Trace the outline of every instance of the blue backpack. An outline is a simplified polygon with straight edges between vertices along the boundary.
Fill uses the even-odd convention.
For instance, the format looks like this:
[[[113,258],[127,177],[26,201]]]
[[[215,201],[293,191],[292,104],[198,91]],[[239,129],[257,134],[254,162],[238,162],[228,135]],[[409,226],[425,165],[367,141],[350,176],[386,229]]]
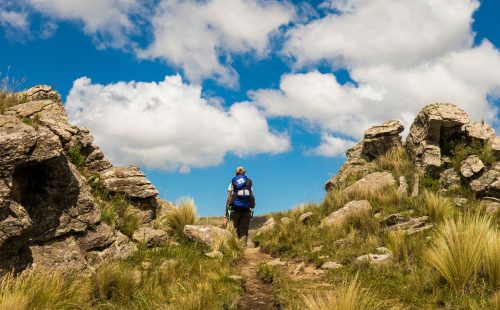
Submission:
[[[249,208],[255,206],[255,201],[252,190],[252,182],[247,176],[243,175],[237,175],[232,179],[233,191],[233,195],[231,201],[231,206],[238,208]]]

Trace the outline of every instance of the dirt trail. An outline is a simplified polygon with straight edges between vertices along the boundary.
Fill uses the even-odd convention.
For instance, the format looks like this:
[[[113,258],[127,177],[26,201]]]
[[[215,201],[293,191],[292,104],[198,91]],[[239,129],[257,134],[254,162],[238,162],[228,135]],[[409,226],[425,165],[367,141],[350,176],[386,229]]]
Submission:
[[[244,258],[238,263],[237,268],[245,279],[245,286],[244,284],[245,293],[240,300],[239,307],[240,310],[272,310],[276,309],[274,306],[272,285],[265,283],[258,278],[257,275],[258,264],[267,262],[272,259],[269,255],[262,253],[258,247],[250,247],[245,249]]]

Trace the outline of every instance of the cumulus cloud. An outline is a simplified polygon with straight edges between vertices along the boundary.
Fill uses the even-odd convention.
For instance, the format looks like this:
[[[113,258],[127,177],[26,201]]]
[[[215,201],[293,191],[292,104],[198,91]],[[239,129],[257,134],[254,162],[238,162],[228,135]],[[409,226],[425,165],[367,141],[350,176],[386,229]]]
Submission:
[[[335,10],[324,17],[305,24],[298,25],[287,32],[288,40],[283,50],[284,54],[294,58],[298,67],[324,60],[328,61],[334,66],[349,67],[362,65],[389,64],[400,66],[410,66],[442,55],[450,51],[470,46],[473,40],[473,35],[470,30],[473,12],[479,7],[479,0],[429,0],[411,1],[389,0],[351,0],[335,1],[331,0],[324,3],[322,7],[328,7]]]
[[[85,33],[93,36],[99,47],[109,47],[120,48],[124,47],[131,42],[129,36],[139,30],[131,19],[131,15],[142,12],[143,8],[139,0],[87,0],[83,1],[77,0],[25,0],[29,2],[34,9],[54,19],[73,20],[81,22]]]
[[[424,105],[436,102],[449,102],[457,104],[477,120],[483,118],[490,122],[498,122],[498,109],[487,100],[500,94],[500,53],[486,40],[480,46],[451,53],[427,63],[404,70],[388,65],[384,65],[354,68],[351,72],[351,76],[358,83],[339,84],[334,75],[330,73],[325,74],[315,71],[302,74],[287,74],[282,77],[279,89],[264,89],[250,92],[249,95],[256,105],[260,106],[269,117],[290,117],[303,120],[331,133],[337,133],[358,139],[369,126],[391,119],[399,119],[408,127],[418,112]],[[332,141],[339,142],[323,137],[323,145],[318,148],[325,155],[331,147]]]
[[[157,8],[152,20],[154,40],[147,48],[138,52],[140,57],[147,58],[159,58],[182,69],[187,77],[192,81],[197,83],[206,78],[215,78],[219,83],[232,87],[237,86],[237,73],[231,66],[231,54],[236,53],[250,53],[258,57],[264,56],[268,50],[269,37],[278,30],[280,26],[288,23],[295,13],[291,6],[272,1],[240,0],[210,0],[206,1],[184,0],[163,0]]]
[[[0,25],[4,27],[14,28],[16,30],[26,31],[27,30],[29,25],[27,13],[18,11],[5,10],[0,8]]]
[[[287,151],[291,145],[287,134],[271,132],[266,119],[255,107],[245,103],[237,103],[226,109],[211,104],[201,96],[201,87],[187,84],[178,76],[167,76],[162,82],[122,82],[105,85],[95,84],[88,78],[84,77],[75,81],[66,102],[66,108],[72,121],[89,128],[107,156],[117,163],[127,164],[134,163],[167,170],[178,170],[186,172],[192,167],[205,167],[220,164],[227,152],[242,156],[263,153],[275,154]]]
[[[345,151],[349,148],[356,144],[354,141],[333,136],[326,133],[323,133],[321,137],[321,144],[314,149],[310,151],[310,154],[313,154],[328,157],[333,157],[341,155],[344,155]]]

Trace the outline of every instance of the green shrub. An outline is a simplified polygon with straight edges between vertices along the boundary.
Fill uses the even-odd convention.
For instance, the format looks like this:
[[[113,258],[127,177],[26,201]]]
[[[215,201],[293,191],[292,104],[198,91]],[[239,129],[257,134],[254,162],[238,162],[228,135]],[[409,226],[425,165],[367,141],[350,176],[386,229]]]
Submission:
[[[78,168],[82,168],[85,164],[87,158],[83,153],[82,155],[81,147],[82,149],[81,145],[76,145],[71,147],[70,147],[67,152],[67,156],[71,163],[73,164]]]
[[[133,233],[138,229],[141,223],[141,220],[138,215],[134,208],[127,199],[127,198],[122,195],[114,195],[106,201],[101,199],[99,204],[101,209],[101,220],[113,226],[128,237],[132,237]]]
[[[426,256],[427,261],[436,269],[457,292],[464,292],[467,285],[475,281],[477,274],[481,267],[488,234],[490,233],[491,229],[490,219],[479,215],[460,215],[457,219],[449,218],[440,226],[438,234],[435,238],[433,247],[427,251]]]
[[[440,188],[439,180],[435,178],[432,176],[426,174],[420,178],[420,186],[422,189],[426,189],[432,191],[437,192]]]
[[[305,309],[314,310],[371,310],[382,309],[385,305],[376,299],[378,297],[369,291],[362,288],[358,280],[358,275],[356,275],[353,280],[349,282],[346,278],[341,286],[332,291],[317,294],[304,297],[304,303]]]
[[[476,140],[469,144],[462,142],[456,144],[454,148],[451,152],[451,163],[454,168],[459,171],[462,161],[468,157],[472,155],[476,155],[483,161],[484,165],[489,166],[493,164],[496,160],[494,155],[489,144],[480,142]]]
[[[260,279],[264,282],[269,284],[274,282],[276,277],[277,277],[277,272],[276,267],[267,265],[263,263],[259,263],[257,271],[257,275],[259,279]]]

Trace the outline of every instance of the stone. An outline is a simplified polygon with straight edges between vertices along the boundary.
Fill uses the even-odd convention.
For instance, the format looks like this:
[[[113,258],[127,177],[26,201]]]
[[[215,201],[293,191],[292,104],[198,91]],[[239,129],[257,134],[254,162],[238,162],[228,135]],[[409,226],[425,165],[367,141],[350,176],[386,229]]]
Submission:
[[[482,171],[485,166],[479,157],[475,155],[471,155],[463,161],[462,161],[460,169],[461,173],[464,177],[468,178],[472,177]]]
[[[257,230],[256,235],[257,236],[259,236],[266,233],[271,231],[274,230],[276,226],[276,222],[274,218],[272,217],[271,217]]]
[[[305,223],[309,222],[310,218],[315,214],[312,212],[308,212],[301,214],[299,218],[299,221],[303,223]]]
[[[376,249],[378,253],[385,254],[391,254],[392,256],[392,253],[388,248],[384,247],[377,247]]]
[[[245,279],[241,276],[235,275],[231,275],[229,276],[228,277],[228,278],[234,281],[240,282],[244,280]]]
[[[50,100],[58,102],[61,102],[61,96],[49,86],[47,85],[37,85],[29,89],[22,93],[27,97],[28,102],[29,101],[46,100]]]
[[[441,141],[446,141],[463,132],[463,126],[470,123],[470,118],[466,113],[455,105],[451,104],[432,104],[425,107],[417,116],[410,129],[406,142],[406,147],[411,158],[419,168],[426,172],[433,172],[441,167],[441,154],[440,145]]]
[[[329,261],[322,264],[320,268],[324,270],[331,270],[338,269],[343,267],[343,265],[336,262]]]
[[[500,137],[498,136],[494,136],[496,137],[492,137],[489,142],[491,149],[493,153],[496,157],[498,160],[500,157]]]
[[[291,273],[294,276],[296,276],[303,273],[305,268],[305,264],[306,263],[302,262],[300,263],[295,267]]]
[[[369,168],[367,164],[369,162],[369,158],[363,153],[363,144],[362,142],[347,150],[346,155],[347,159],[343,165],[340,169],[337,175],[333,177],[325,183],[325,190],[330,191],[336,188],[344,188],[350,185],[351,179],[354,178],[357,180],[365,176],[369,173]]]
[[[217,240],[220,240],[220,238],[231,238],[232,236],[228,230],[213,226],[209,225],[186,225],[183,230],[186,237],[192,241],[201,243],[213,248],[215,247]]]
[[[105,188],[111,192],[125,194],[129,197],[134,198],[142,198],[140,199],[155,197],[158,195],[158,191],[146,177],[144,173],[140,171],[139,167],[135,166],[129,166],[127,167],[113,167],[100,173],[101,181]]]
[[[33,245],[28,248],[31,255],[33,263],[35,266],[39,265],[50,268],[55,268],[64,271],[72,270],[81,271],[85,270],[87,266],[87,262],[77,242],[73,236],[60,241],[56,241],[49,244]]]
[[[149,227],[145,226],[138,229],[133,233],[132,240],[136,242],[145,244],[148,248],[162,246],[168,238],[167,232]]]
[[[450,189],[459,188],[461,183],[460,175],[458,173],[454,168],[449,168],[440,173],[439,180],[440,188],[446,189]]]
[[[498,213],[500,210],[500,199],[493,197],[485,197],[481,202],[482,206],[487,214],[493,214],[491,215]]]
[[[400,176],[399,179],[399,186],[397,191],[399,196],[402,197],[408,197],[408,184],[406,180],[405,176]]]
[[[291,223],[292,221],[292,219],[288,217],[284,217],[280,219],[280,221],[283,225],[287,225]]]
[[[213,252],[209,252],[205,253],[205,256],[210,258],[221,259],[222,259],[224,255],[223,254],[222,252],[218,251],[211,251]]]
[[[413,235],[433,228],[433,224],[428,224],[429,220],[429,216],[424,216],[416,218],[411,218],[411,219],[405,222],[399,223],[395,225],[388,228],[386,229],[389,230],[396,231],[398,230],[403,231],[408,235]]]
[[[316,246],[312,248],[312,253],[320,252],[323,248],[323,246]]]
[[[380,223],[387,226],[393,226],[399,223],[401,223],[405,221],[405,217],[398,213],[396,214],[392,214],[386,217],[382,220],[381,219]]]
[[[85,252],[90,250],[97,249],[102,249],[107,247],[111,245],[115,240],[114,238],[115,230],[114,228],[104,223],[98,226],[93,230],[89,229],[84,236],[77,239],[80,249]]]
[[[356,258],[357,263],[358,262],[367,262],[374,265],[389,264],[392,260],[392,254],[366,254]]]
[[[415,173],[413,177],[413,185],[411,195],[411,197],[417,197],[419,194],[419,189],[420,177],[418,173]]]
[[[472,122],[472,123],[465,125],[465,132],[467,136],[468,137],[472,140],[476,140],[482,142],[487,142],[491,139],[495,137],[495,130],[488,125],[481,122]]]
[[[366,200],[361,200],[359,201],[352,201],[346,204],[345,206],[338,210],[333,212],[327,217],[322,221],[321,226],[333,226],[342,225],[349,217],[365,213],[370,213],[372,209],[370,203]]]
[[[496,198],[500,196],[500,162],[497,162],[492,165],[492,167],[488,169],[478,178],[470,182],[470,187],[473,191],[482,195],[488,195]]]
[[[395,120],[390,121],[386,122],[381,125],[372,127],[365,132],[363,142],[363,154],[369,157],[374,159],[379,157],[401,146],[401,140],[400,133],[404,131],[404,127],[399,121]]]
[[[468,203],[468,199],[463,197],[455,197],[454,199],[453,197],[453,202],[456,207],[463,207]]]
[[[287,262],[279,260],[281,259],[279,258],[275,258],[277,259],[274,259],[266,263],[266,265],[271,266],[286,266],[287,264]]]
[[[351,195],[357,193],[357,192],[372,193],[378,192],[387,188],[388,187],[395,186],[396,182],[393,175],[389,172],[375,172],[370,174],[357,181],[353,184],[347,187],[344,191],[347,195]]]

